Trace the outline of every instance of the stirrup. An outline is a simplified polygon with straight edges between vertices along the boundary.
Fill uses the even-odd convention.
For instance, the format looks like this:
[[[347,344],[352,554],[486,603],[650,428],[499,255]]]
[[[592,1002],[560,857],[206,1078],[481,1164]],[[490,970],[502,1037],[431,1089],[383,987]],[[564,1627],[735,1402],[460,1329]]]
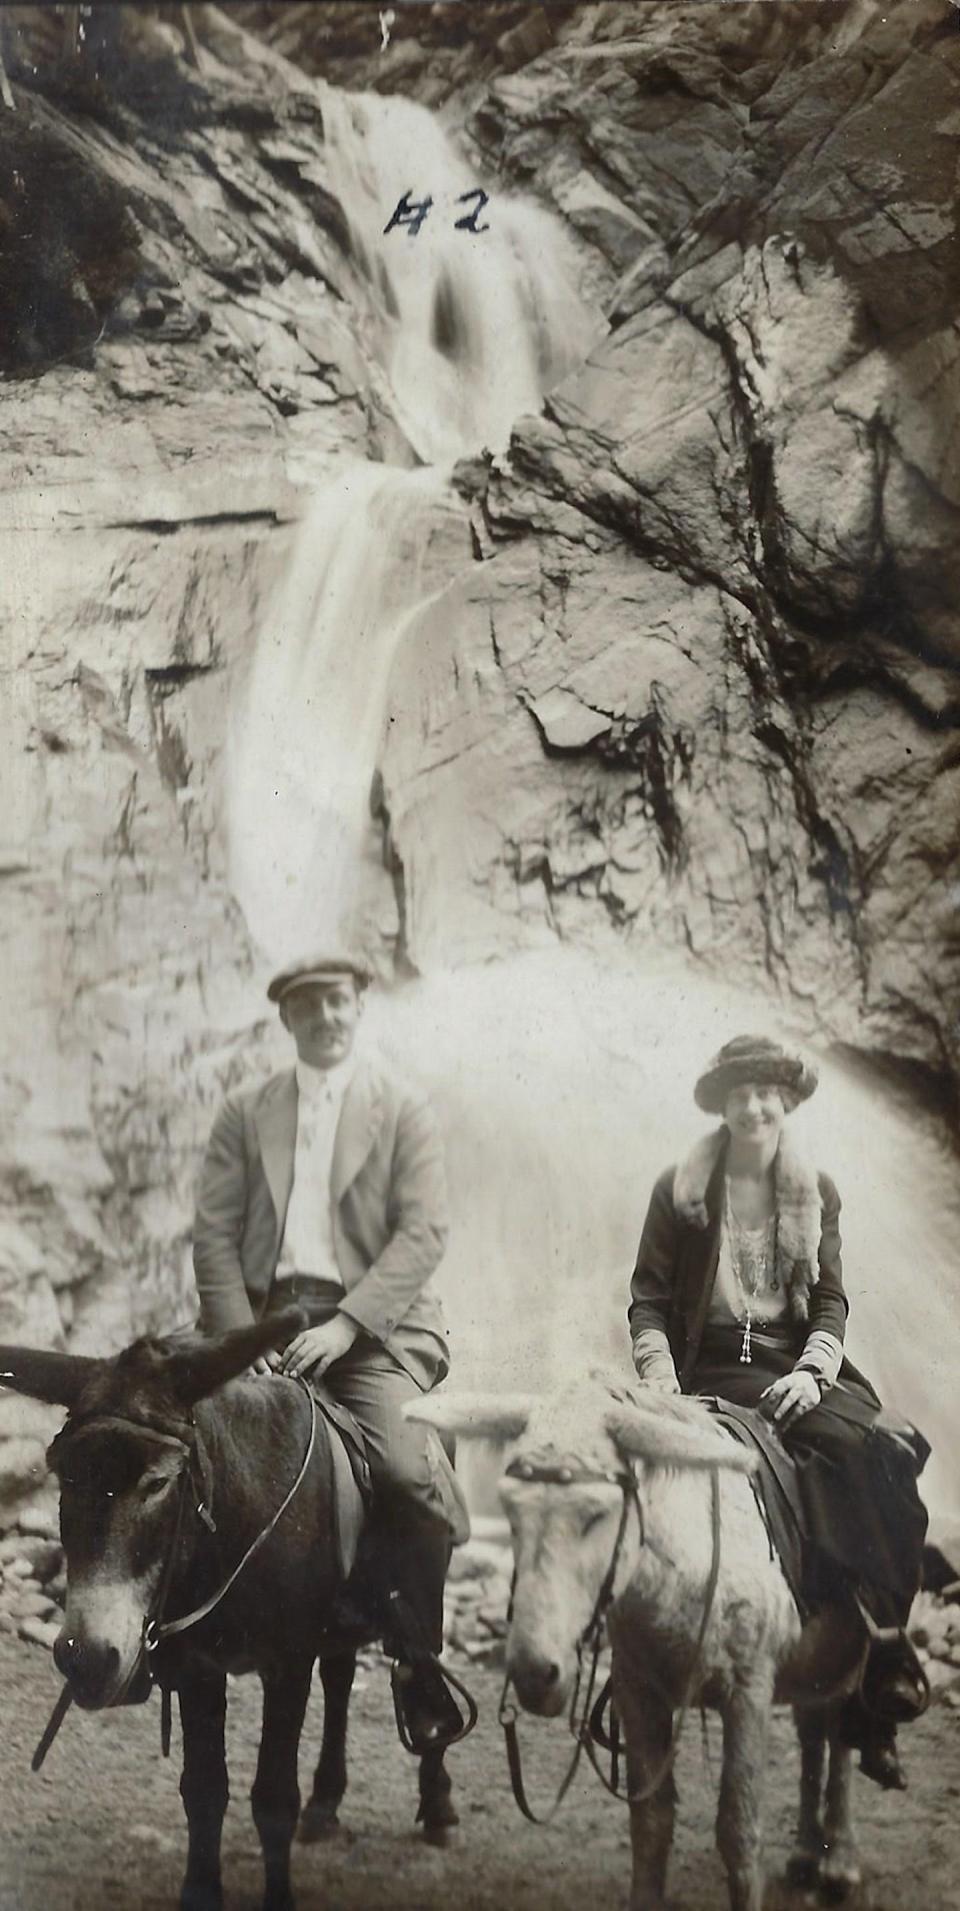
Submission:
[[[608,1677],[590,1711],[587,1726],[590,1737],[597,1746],[609,1753],[618,1752],[620,1745],[620,1729],[619,1718],[614,1705],[611,1681]]]
[[[909,1636],[902,1627],[878,1627],[859,1596],[855,1595],[857,1606],[866,1627],[869,1644],[860,1675],[859,1697],[868,1714],[889,1725],[912,1722],[928,1709],[932,1695],[928,1677]]]
[[[391,1665],[391,1685],[398,1736],[404,1748],[414,1756],[421,1757],[430,1752],[441,1753],[470,1734],[477,1723],[479,1714],[476,1702],[465,1685],[432,1654],[424,1654],[407,1663],[395,1659]],[[426,1678],[430,1688],[430,1708],[433,1713],[435,1729],[428,1734],[420,1729],[415,1707],[409,1701],[416,1698],[418,1682]],[[458,1693],[464,1702],[466,1717],[453,1694]]]

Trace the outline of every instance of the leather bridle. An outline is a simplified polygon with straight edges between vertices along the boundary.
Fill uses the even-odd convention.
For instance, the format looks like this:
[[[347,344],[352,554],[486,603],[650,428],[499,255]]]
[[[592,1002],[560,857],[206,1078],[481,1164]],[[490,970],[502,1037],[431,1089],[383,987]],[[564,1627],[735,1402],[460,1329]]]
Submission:
[[[641,1548],[645,1542],[643,1514],[634,1471],[586,1471],[569,1462],[540,1464],[517,1458],[507,1467],[505,1476],[534,1484],[616,1484],[622,1491],[620,1516],[611,1556],[590,1617],[576,1643],[577,1669],[568,1716],[568,1730],[576,1743],[549,1810],[539,1815],[530,1805],[524,1784],[515,1705],[508,1699],[512,1675],[506,1673],[498,1714],[504,1734],[512,1790],[519,1809],[530,1822],[544,1825],[553,1819],[570,1787],[584,1751],[606,1790],[625,1803],[638,1804],[654,1796],[673,1768],[685,1719],[701,1679],[703,1646],[714,1602],[719,1575],[720,1539],[719,1465],[711,1465],[711,1560],[698,1633],[666,1754],[652,1777],[638,1792],[622,1792],[617,1785],[615,1764],[612,1779],[608,1779],[601,1766],[593,1743],[601,1716],[612,1692],[609,1678],[598,1696],[594,1696],[605,1621],[613,1597],[631,1506],[636,1508]],[[590,1652],[585,1701],[580,1705],[584,1655]],[[516,1579],[514,1571],[508,1611],[508,1627],[512,1618]],[[616,1760],[617,1740],[612,1737],[611,1747]]]
[[[527,1483],[562,1485],[581,1484],[612,1484],[619,1487],[622,1495],[619,1522],[609,1562],[589,1619],[576,1642],[577,1668],[568,1717],[568,1730],[576,1743],[550,1808],[542,1815],[533,1810],[526,1793],[517,1723],[518,1710],[508,1697],[513,1678],[506,1672],[497,1715],[503,1731],[513,1794],[519,1809],[531,1823],[546,1824],[555,1816],[572,1783],[589,1738],[589,1720],[597,1705],[594,1697],[605,1619],[611,1604],[631,1506],[636,1508],[642,1545],[644,1536],[642,1512],[633,1470],[586,1471],[568,1463],[540,1464],[517,1458],[506,1469],[506,1476]],[[581,1709],[580,1698],[584,1675],[584,1655],[590,1654],[585,1698]],[[517,1575],[514,1571],[508,1610],[508,1628],[512,1620]]]
[[[178,1498],[172,1539],[148,1610],[144,1617],[138,1652],[111,1707],[122,1705],[138,1673],[146,1666],[152,1684],[158,1683],[150,1659],[167,1639],[179,1636],[209,1616],[221,1603],[251,1561],[269,1539],[303,1483],[315,1449],[317,1430],[317,1407],[314,1394],[304,1380],[298,1380],[310,1403],[311,1421],[307,1447],[297,1475],[277,1509],[212,1595],[188,1612],[168,1620],[164,1616],[178,1562],[191,1488],[198,1472],[204,1482],[208,1474],[193,1419],[175,1422],[137,1416],[94,1414],[66,1424],[53,1442],[53,1449],[92,1432],[120,1431],[180,1449],[183,1457],[178,1476]],[[33,1771],[39,1770],[73,1700],[69,1682],[65,1682],[31,1762]],[[170,1689],[162,1684],[161,1742],[164,1756],[168,1755],[170,1738]],[[207,1503],[208,1491],[203,1485],[194,1510],[210,1532],[217,1530]]]

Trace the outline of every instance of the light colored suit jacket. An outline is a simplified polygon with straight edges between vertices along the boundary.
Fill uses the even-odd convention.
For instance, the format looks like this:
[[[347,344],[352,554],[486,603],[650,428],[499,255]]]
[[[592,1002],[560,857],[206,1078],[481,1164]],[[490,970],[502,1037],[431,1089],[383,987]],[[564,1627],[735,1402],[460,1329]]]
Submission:
[[[334,1246],[346,1293],[342,1308],[366,1333],[381,1342],[425,1390],[447,1373],[448,1357],[442,1310],[428,1283],[443,1254],[447,1236],[446,1194],[441,1143],[429,1105],[394,1079],[377,1059],[360,1057],[345,1092],[335,1137],[331,1174]],[[204,1332],[219,1333],[262,1316],[274,1281],[293,1180],[299,1091],[293,1068],[256,1087],[229,1094],[215,1119],[200,1178],[194,1234],[194,1263]]]

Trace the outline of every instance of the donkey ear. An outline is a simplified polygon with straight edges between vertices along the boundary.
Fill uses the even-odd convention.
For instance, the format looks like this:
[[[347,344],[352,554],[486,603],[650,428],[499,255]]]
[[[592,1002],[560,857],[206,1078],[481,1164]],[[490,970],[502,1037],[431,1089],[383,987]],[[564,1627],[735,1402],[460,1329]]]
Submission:
[[[408,1402],[404,1409],[404,1417],[433,1426],[440,1432],[458,1436],[492,1438],[507,1441],[518,1438],[525,1428],[535,1400],[533,1395],[509,1394],[502,1395],[469,1393],[449,1394],[442,1392]]]
[[[197,1339],[192,1346],[176,1348],[171,1354],[170,1380],[185,1406],[189,1406],[212,1393],[248,1368],[254,1360],[269,1350],[283,1346],[308,1323],[300,1308],[290,1307],[271,1314],[262,1321],[207,1339]]]
[[[618,1406],[610,1409],[604,1418],[607,1429],[621,1453],[656,1465],[705,1468],[719,1465],[729,1470],[753,1473],[757,1463],[753,1453],[730,1437],[697,1420],[685,1420],[666,1413],[633,1406]]]
[[[0,1386],[50,1404],[72,1409],[84,1388],[108,1363],[98,1359],[39,1349],[2,1345],[0,1349]]]

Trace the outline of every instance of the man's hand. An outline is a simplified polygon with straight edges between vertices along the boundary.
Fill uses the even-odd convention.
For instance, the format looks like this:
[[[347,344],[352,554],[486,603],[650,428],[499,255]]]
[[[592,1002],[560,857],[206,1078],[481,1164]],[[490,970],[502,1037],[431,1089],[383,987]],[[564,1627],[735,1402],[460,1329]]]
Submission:
[[[281,1365],[281,1355],[270,1349],[266,1354],[257,1357],[252,1364],[248,1372],[255,1377],[265,1377],[279,1370]]]
[[[280,1356],[280,1370],[291,1377],[300,1377],[312,1373],[313,1377],[319,1379],[327,1369],[348,1352],[360,1331],[359,1326],[343,1313],[339,1312],[323,1325],[307,1329],[295,1336]]]
[[[820,1402],[820,1388],[813,1372],[806,1369],[796,1369],[779,1378],[766,1388],[760,1398],[761,1409],[782,1431]]]

